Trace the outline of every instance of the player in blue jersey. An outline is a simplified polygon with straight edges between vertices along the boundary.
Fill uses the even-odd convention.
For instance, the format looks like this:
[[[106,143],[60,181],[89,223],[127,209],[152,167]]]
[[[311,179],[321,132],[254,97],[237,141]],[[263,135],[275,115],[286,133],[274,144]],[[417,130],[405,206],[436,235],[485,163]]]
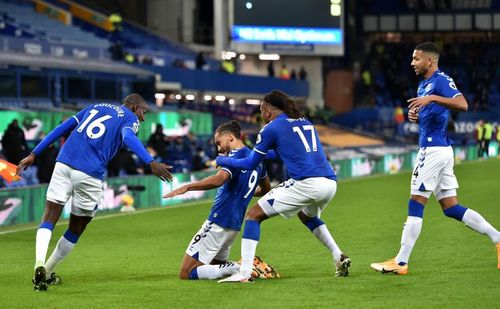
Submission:
[[[239,272],[218,282],[248,282],[251,278],[252,265],[260,235],[260,225],[262,221],[277,215],[289,218],[297,214],[300,219],[332,254],[336,267],[336,276],[347,276],[351,261],[338,247],[326,226],[319,218],[321,214],[335,195],[337,187],[336,176],[324,153],[318,135],[313,126],[299,111],[295,102],[284,93],[280,91],[273,91],[264,97],[260,107],[262,119],[267,123],[262,129],[258,135],[255,147],[246,158],[240,159],[219,156],[216,161],[218,166],[250,170],[259,165],[268,153],[272,149],[287,168],[291,178],[274,188],[259,200],[247,213],[241,248],[242,262]]]
[[[183,259],[180,271],[180,279],[216,279],[226,275],[230,275],[239,270],[239,264],[228,261],[230,250],[236,236],[241,227],[248,204],[254,195],[261,196],[270,190],[270,183],[265,170],[261,163],[253,170],[240,170],[223,167],[217,173],[202,180],[184,185],[163,196],[169,198],[195,190],[207,190],[219,188],[208,218],[190,242]],[[241,140],[241,127],[235,120],[221,125],[215,130],[214,139],[219,152],[233,158],[240,158],[245,157],[250,153],[250,149],[245,146]]]
[[[409,119],[414,122],[418,121],[420,126],[420,136],[419,140],[420,148],[411,181],[411,196],[408,206],[408,216],[403,229],[400,251],[395,258],[384,262],[371,264],[372,268],[383,273],[407,274],[409,257],[422,228],[424,206],[432,193],[439,202],[443,211],[444,215],[462,222],[473,230],[486,235],[496,244],[498,255],[498,269],[500,269],[500,233],[492,226],[478,213],[459,204],[456,190],[459,186],[453,170],[454,164],[454,156],[452,147],[453,141],[448,138],[447,130],[449,113],[450,109],[454,110],[467,111],[468,107],[467,101],[457,88],[453,80],[438,68],[439,51],[435,44],[428,42],[415,46],[411,64],[416,74],[424,78],[418,85],[417,97],[409,99]]]
[[[17,169],[17,174],[33,163],[38,155],[51,144],[65,134],[71,132],[69,137],[63,146],[57,158],[57,162],[47,190],[45,212],[42,218],[42,222],[36,234],[36,246],[35,275],[33,281],[35,290],[47,290],[47,284],[57,284],[61,279],[53,273],[54,269],[71,251],[88,224],[95,215],[103,192],[103,180],[106,166],[119,149],[124,145],[131,149],[144,163],[149,165],[153,174],[164,180],[171,180],[172,176],[169,171],[170,166],[156,162],[147,152],[141,142],[136,136],[140,122],[144,121],[145,115],[148,109],[146,101],[139,94],[131,94],[124,99],[123,105],[119,106],[104,103],[90,105],[67,120],[50,132],[35,148],[31,154],[20,162]],[[64,234],[59,240],[50,258],[45,260],[53,229],[61,214],[64,206],[71,199],[71,214],[68,228]]]

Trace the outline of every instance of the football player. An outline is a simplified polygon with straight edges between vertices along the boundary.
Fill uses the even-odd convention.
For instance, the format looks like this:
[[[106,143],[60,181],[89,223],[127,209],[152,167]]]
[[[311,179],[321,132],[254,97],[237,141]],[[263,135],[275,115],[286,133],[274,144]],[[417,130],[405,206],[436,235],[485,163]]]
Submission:
[[[261,116],[267,125],[263,127],[258,136],[255,147],[245,158],[217,157],[217,165],[232,168],[251,170],[260,164],[268,152],[274,149],[275,153],[287,168],[291,178],[274,188],[260,199],[247,213],[241,246],[242,263],[239,271],[231,276],[218,282],[248,282],[251,277],[252,264],[258,242],[260,238],[260,223],[269,218],[279,215],[289,218],[297,214],[300,219],[323,245],[331,252],[336,268],[336,276],[347,276],[352,261],[340,250],[320,216],[328,204],[334,197],[337,187],[336,176],[324,153],[320,140],[312,124],[300,113],[295,102],[284,93],[280,91],[273,91],[265,96],[260,106]]]
[[[212,208],[208,217],[199,230],[194,236],[189,244],[183,259],[179,275],[181,279],[215,279],[232,274],[239,270],[239,264],[228,261],[230,250],[234,240],[241,228],[248,204],[254,195],[261,196],[270,190],[270,181],[262,164],[258,164],[255,168],[246,170],[233,169],[225,167],[220,168],[216,174],[201,180],[184,185],[168,193],[164,197],[169,198],[195,190],[207,190],[219,188],[215,197]],[[233,158],[239,158],[246,157],[250,151],[241,140],[241,127],[235,120],[221,125],[215,130],[214,139],[219,152]]]
[[[90,105],[79,112],[61,124],[48,134],[34,149],[31,154],[20,162],[15,173],[19,175],[22,170],[34,163],[36,157],[50,145],[68,132],[72,132],[58,155],[54,171],[48,187],[44,214],[36,236],[35,274],[33,280],[34,290],[47,290],[47,284],[55,284],[60,282],[60,278],[53,273],[56,267],[72,250],[88,224],[96,214],[103,191],[103,180],[106,167],[110,160],[124,144],[151,168],[153,174],[164,180],[171,180],[170,166],[156,162],[148,153],[136,135],[139,128],[140,122],[144,121],[148,106],[145,100],[139,94],[131,94],[125,98],[121,106],[103,103]],[[71,197],[71,213],[68,228],[58,242],[52,254],[46,262],[45,260],[53,229],[61,214],[64,206]]]
[[[477,232],[485,234],[496,244],[498,255],[498,269],[500,269],[500,233],[492,226],[477,212],[459,204],[456,190],[459,186],[453,170],[454,165],[453,142],[448,136],[447,132],[449,113],[450,109],[462,111],[467,111],[468,107],[466,99],[457,88],[452,78],[438,69],[439,50],[435,44],[430,42],[425,42],[416,46],[414,50],[411,65],[417,75],[423,77],[419,84],[416,97],[408,100],[409,104],[409,111],[408,116],[411,122],[419,122],[420,128],[419,142],[420,146],[414,171],[411,180],[411,195],[408,206],[408,216],[403,229],[400,249],[396,257],[385,262],[371,264],[372,268],[383,273],[392,273],[404,275],[408,273],[408,263],[411,252],[422,228],[424,207],[432,193],[439,202],[445,216],[458,220]]]

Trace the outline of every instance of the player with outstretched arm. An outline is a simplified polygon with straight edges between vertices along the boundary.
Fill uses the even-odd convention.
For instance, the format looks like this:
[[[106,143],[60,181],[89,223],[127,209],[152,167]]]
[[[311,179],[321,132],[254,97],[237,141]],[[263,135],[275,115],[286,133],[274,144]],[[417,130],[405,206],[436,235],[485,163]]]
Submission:
[[[239,159],[220,156],[216,159],[217,165],[224,167],[235,168],[250,170],[258,166],[264,159],[267,153],[273,149],[287,168],[291,178],[274,188],[260,199],[247,213],[241,246],[242,263],[239,271],[231,276],[218,282],[248,282],[251,278],[251,271],[257,245],[260,238],[261,222],[269,218],[279,215],[289,218],[297,214],[300,220],[331,253],[335,264],[337,276],[347,276],[352,261],[340,250],[320,216],[334,196],[337,188],[336,176],[323,151],[321,143],[313,125],[300,113],[295,102],[282,92],[275,90],[265,96],[260,106],[261,116],[266,124],[258,135],[255,147],[246,158]]]
[[[154,161],[136,136],[140,123],[144,120],[148,107],[146,102],[139,94],[131,94],[125,98],[121,106],[104,103],[90,105],[79,112],[61,124],[48,134],[35,148],[31,154],[19,163],[16,173],[18,175],[27,167],[33,164],[36,157],[47,147],[68,132],[72,132],[58,155],[54,171],[48,187],[44,214],[36,236],[35,274],[33,280],[34,290],[46,290],[48,284],[56,284],[60,282],[60,277],[55,275],[54,271],[57,265],[71,252],[87,225],[95,215],[103,193],[103,180],[106,167],[111,159],[124,144],[131,149],[144,163],[149,165],[153,174],[164,180],[172,181],[172,176],[169,170],[170,166]],[[54,227],[60,217],[64,206],[71,197],[71,212],[68,229],[59,240],[51,256],[45,261],[48,248]]]
[[[230,275],[239,270],[239,264],[228,260],[231,247],[241,228],[248,204],[253,196],[261,196],[270,190],[270,182],[265,169],[260,163],[254,170],[242,170],[223,167],[219,169],[217,173],[202,180],[184,185],[166,194],[163,198],[171,198],[195,190],[207,190],[219,188],[215,197],[212,208],[208,217],[191,241],[184,256],[180,271],[180,279],[215,279]],[[216,130],[214,136],[215,143],[220,153],[233,158],[239,158],[246,157],[251,150],[241,142],[241,129],[239,123],[234,120],[219,126]]]

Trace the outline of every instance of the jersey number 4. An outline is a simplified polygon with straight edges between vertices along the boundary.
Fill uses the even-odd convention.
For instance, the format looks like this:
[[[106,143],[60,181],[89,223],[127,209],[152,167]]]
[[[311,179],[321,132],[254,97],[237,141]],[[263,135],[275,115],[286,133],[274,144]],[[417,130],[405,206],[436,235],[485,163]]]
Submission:
[[[293,131],[298,134],[307,152],[311,152],[311,148],[309,144],[303,131],[310,131],[311,138],[312,142],[312,151],[317,151],[317,143],[316,136],[313,125],[305,125],[301,127],[303,128],[301,129],[300,127],[296,126],[293,127]]]
[[[98,111],[99,110],[91,109],[90,114],[80,126],[77,130],[80,134],[87,126],[86,132],[87,136],[92,139],[96,139],[102,136],[105,132],[106,128],[103,123],[105,121],[113,117],[109,115],[107,115],[103,116],[92,121],[93,118],[97,115]],[[88,123],[91,122],[90,124]]]

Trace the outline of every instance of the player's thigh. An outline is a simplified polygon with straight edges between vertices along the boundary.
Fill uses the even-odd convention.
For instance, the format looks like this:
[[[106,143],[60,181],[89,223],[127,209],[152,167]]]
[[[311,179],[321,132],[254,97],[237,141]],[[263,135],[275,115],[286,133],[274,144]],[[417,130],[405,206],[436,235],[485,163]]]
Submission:
[[[293,216],[301,209],[308,205],[313,201],[312,198],[302,192],[300,188],[299,182],[293,179],[289,179],[274,188],[258,200],[258,203],[263,212],[269,217],[273,217],[279,214],[285,218],[289,218]]]
[[[459,188],[458,181],[454,173],[454,160],[450,159],[447,164],[443,169],[442,173],[437,186],[434,192],[435,197],[439,201],[446,198],[457,196],[456,189]]]
[[[238,231],[233,230],[225,228],[224,227],[225,233],[225,238],[223,243],[219,251],[215,257],[214,256],[214,260],[226,262],[229,259],[230,251],[233,244],[238,234]]]
[[[316,215],[320,205],[324,209],[335,194],[336,190],[336,181],[321,177],[314,177],[301,180],[297,180],[289,179],[273,189],[257,201],[259,205],[267,216],[271,217],[279,214],[286,218],[290,218],[305,208],[310,207],[310,211]]]
[[[449,163],[449,160],[453,160],[453,153],[451,149],[451,157],[450,152],[451,147],[428,147],[424,148],[421,148],[418,153],[415,167],[412,174],[411,183],[411,195],[420,195],[428,198],[432,192],[436,190],[442,176],[443,171]]]
[[[46,199],[51,202],[60,205],[65,205],[69,199],[73,191],[73,184],[71,178],[71,174],[72,168],[64,164],[57,162],[55,165],[53,173],[47,190]]]
[[[228,238],[233,236],[227,233],[224,228],[221,227],[213,222],[206,220],[203,224],[200,229],[193,237],[187,248],[185,253],[204,264],[210,264],[212,260],[216,257],[219,252]]]
[[[71,213],[77,216],[83,216],[94,217],[97,211],[98,205],[101,200],[103,192],[103,184],[102,180],[95,178],[77,170],[73,170],[72,175],[73,189],[73,197],[71,205]]]
[[[312,204],[302,209],[305,215],[312,217],[316,216],[320,218],[321,214],[331,201],[335,195],[337,190],[337,181],[325,178],[314,178],[309,184],[311,192],[314,192],[315,199]]]

